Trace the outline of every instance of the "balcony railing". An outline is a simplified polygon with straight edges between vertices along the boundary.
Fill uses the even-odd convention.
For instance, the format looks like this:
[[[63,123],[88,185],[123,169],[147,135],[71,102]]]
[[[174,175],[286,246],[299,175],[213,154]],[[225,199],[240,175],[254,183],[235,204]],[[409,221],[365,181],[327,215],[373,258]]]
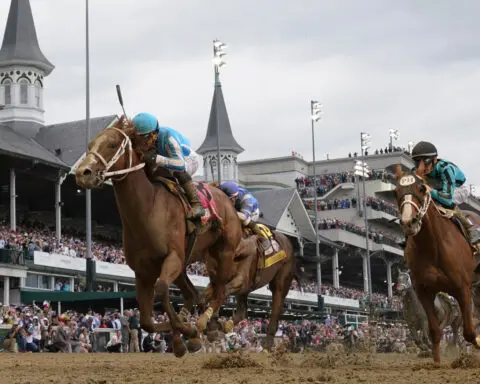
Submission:
[[[33,251],[23,251],[8,249],[0,249],[0,263],[4,264],[17,265],[25,265],[25,264],[33,261]]]

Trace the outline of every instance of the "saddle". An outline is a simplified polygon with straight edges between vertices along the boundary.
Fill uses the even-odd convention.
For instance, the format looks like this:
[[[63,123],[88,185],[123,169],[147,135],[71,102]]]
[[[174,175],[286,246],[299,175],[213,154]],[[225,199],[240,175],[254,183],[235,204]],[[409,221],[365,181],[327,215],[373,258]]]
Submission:
[[[208,184],[204,183],[194,182],[202,205],[204,209],[205,213],[201,218],[198,224],[187,219],[187,235],[195,232],[196,235],[202,235],[212,228],[220,229],[222,225],[222,219],[217,212],[216,205]],[[154,181],[163,185],[173,194],[179,198],[182,203],[186,214],[191,210],[191,207],[180,184],[174,179],[164,177],[156,176]]]

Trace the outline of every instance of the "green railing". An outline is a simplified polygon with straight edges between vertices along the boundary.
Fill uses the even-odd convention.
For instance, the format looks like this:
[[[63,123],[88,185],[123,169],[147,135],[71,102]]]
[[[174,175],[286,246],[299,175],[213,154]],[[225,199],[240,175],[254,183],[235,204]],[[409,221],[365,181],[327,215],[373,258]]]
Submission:
[[[0,249],[0,263],[5,264],[21,265],[25,265],[25,264],[33,261],[33,251],[22,251],[6,249]]]

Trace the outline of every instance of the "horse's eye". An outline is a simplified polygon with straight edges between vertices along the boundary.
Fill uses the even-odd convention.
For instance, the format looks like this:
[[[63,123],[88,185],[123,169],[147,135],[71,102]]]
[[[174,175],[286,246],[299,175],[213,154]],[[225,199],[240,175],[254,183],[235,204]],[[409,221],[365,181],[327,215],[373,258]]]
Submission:
[[[115,143],[111,143],[110,145],[109,143],[109,147],[113,149],[115,149],[117,145]]]
[[[424,185],[423,184],[420,188],[421,193],[426,193],[426,186]]]

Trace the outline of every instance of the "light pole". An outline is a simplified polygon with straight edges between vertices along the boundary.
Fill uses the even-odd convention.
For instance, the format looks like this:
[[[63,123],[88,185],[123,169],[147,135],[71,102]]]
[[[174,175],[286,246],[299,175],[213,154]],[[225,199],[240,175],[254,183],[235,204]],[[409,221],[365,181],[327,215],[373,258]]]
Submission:
[[[322,117],[323,113],[323,106],[321,103],[311,100],[311,118],[312,140],[313,173],[314,197],[314,206],[315,228],[316,255],[317,263],[317,286],[318,294],[322,293],[320,288],[322,283],[321,269],[320,254],[320,249],[318,229],[318,201],[317,197],[316,174],[316,168],[315,145],[315,123],[319,121]]]
[[[220,72],[220,68],[226,65],[226,59],[225,61],[226,52],[223,50],[227,48],[227,45],[216,38],[213,42],[213,52],[214,56],[213,58],[215,78],[215,87],[220,87],[221,85],[219,76]],[[216,133],[217,137],[217,168],[218,184],[222,183],[221,182],[221,166],[220,149],[220,145],[219,126],[217,123],[216,127],[217,131]],[[212,173],[212,180],[214,179],[214,175]]]
[[[389,134],[390,140],[389,145],[392,152],[393,152],[393,141],[399,139],[399,130],[397,129],[389,129]]]
[[[366,255],[367,259],[368,279],[368,290],[371,299],[372,293],[372,287],[371,264],[371,258],[369,246],[369,231],[367,214],[366,209],[366,196],[365,181],[368,176],[369,178],[369,170],[366,163],[366,157],[365,152],[370,148],[370,144],[369,139],[372,137],[367,133],[361,132],[360,136],[361,140],[361,153],[363,161],[362,168],[362,175],[358,175],[362,177],[363,201],[362,203],[364,220],[366,241]]]

